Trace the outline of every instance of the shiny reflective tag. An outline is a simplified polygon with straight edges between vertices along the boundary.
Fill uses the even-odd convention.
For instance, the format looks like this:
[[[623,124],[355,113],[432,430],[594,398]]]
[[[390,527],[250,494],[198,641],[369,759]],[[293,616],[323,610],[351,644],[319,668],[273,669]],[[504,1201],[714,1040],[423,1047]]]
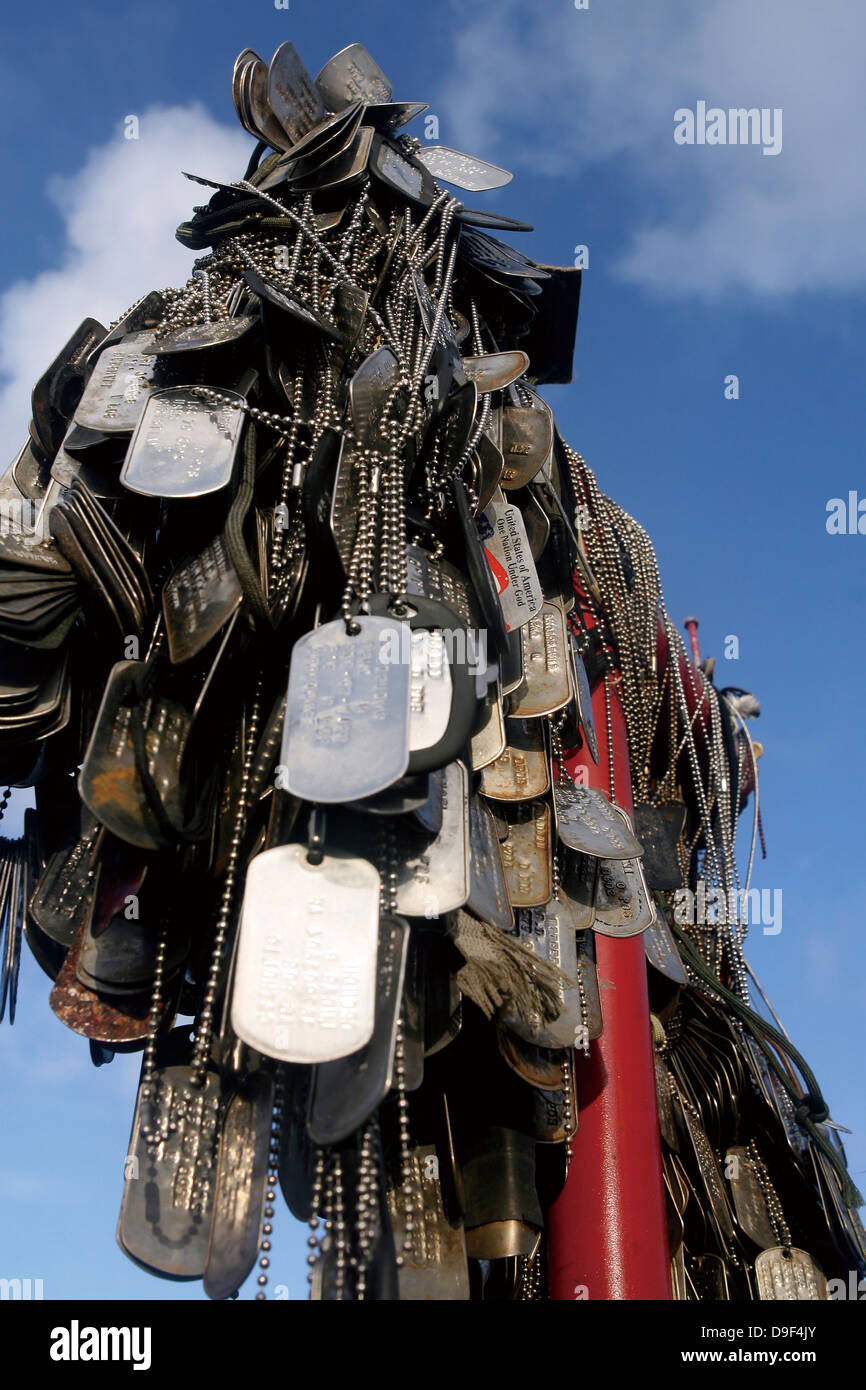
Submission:
[[[490,799],[508,801],[533,799],[544,795],[550,784],[550,771],[544,740],[544,730],[541,721],[510,718],[505,721],[506,748],[496,760],[483,768],[481,790]]]
[[[503,715],[501,699],[494,685],[490,695],[483,705],[482,719],[471,739],[471,760],[473,772],[487,767],[500,756],[505,746],[505,723]]]
[[[689,982],[673,935],[660,905],[655,905],[655,919],[646,930],[644,939],[646,955],[649,962],[655,969],[677,984],[684,985]]]
[[[181,663],[199,654],[239,607],[243,597],[241,584],[229,558],[224,537],[220,534],[199,554],[181,564],[164,584],[162,600],[170,658],[173,663]]]
[[[209,403],[195,388],[171,387],[152,392],[148,398],[127,452],[120,477],[121,483],[129,490],[143,495],[170,499],[199,497],[225,488],[231,480],[244,420],[242,409]],[[234,392],[222,392],[241,406],[245,398]]]
[[[268,71],[267,92],[268,105],[293,144],[325,117],[325,104],[320,91],[308,72],[292,43],[284,41],[273,55]]]
[[[513,695],[510,713],[513,717],[536,718],[555,712],[568,704],[571,694],[566,643],[567,637],[565,613],[559,603],[544,601],[543,610],[521,628],[524,679]]]
[[[655,905],[646,888],[640,860],[617,860],[599,859],[593,929],[603,935],[618,937],[637,935],[647,930],[656,919]]]
[[[382,70],[362,44],[352,43],[340,51],[325,64],[315,79],[315,85],[330,110],[336,112],[359,99],[366,103],[389,103],[393,94],[393,86]]]
[[[448,728],[452,703],[452,676],[443,635],[440,629],[418,629],[411,631],[404,625],[410,660],[410,710],[409,731],[410,751],[414,752],[435,746],[444,736]]]
[[[500,847],[493,816],[480,797],[474,795],[471,799],[469,811],[471,858],[470,887],[466,906],[475,917],[506,930],[511,930],[513,915],[508,896]]]
[[[805,1251],[791,1247],[775,1247],[761,1252],[756,1258],[755,1267],[758,1295],[759,1300],[792,1301],[823,1301],[828,1299],[827,1282],[822,1272],[812,1257]]]
[[[238,1290],[254,1266],[258,1250],[267,1179],[274,1096],[273,1080],[267,1072],[258,1070],[245,1078],[240,1089],[229,1102],[221,1135],[217,1161],[211,1227],[203,1281],[205,1292],[213,1299],[228,1299]]]
[[[552,889],[551,826],[550,808],[543,801],[532,801],[507,807],[507,836],[500,844],[510,902],[514,908],[542,906],[550,900]]]
[[[641,847],[627,825],[617,816],[617,811],[599,789],[581,786],[570,782],[555,782],[553,787],[557,834],[562,843],[574,850],[600,858],[625,860],[640,857]]]
[[[379,927],[379,874],[367,860],[329,852],[319,864],[310,863],[304,845],[292,844],[269,849],[253,859],[248,869],[240,922],[232,992],[231,1021],[237,1036],[261,1053],[283,1061],[317,1063],[344,1057],[367,1044],[373,1033]]]
[[[402,626],[396,619],[361,615],[356,621],[358,631],[348,635],[344,621],[329,622],[298,639],[292,651],[281,758],[286,774],[286,787],[292,794],[310,802],[335,803],[362,799],[384,790],[404,775],[409,763],[410,665],[399,660]]]
[[[540,582],[530,548],[523,519],[518,508],[503,501],[492,500],[478,519],[477,525],[487,559],[495,580],[504,619],[509,632],[529,623],[541,611],[544,600]]]
[[[441,830],[433,839],[417,843],[416,837],[397,831],[397,912],[412,917],[439,917],[464,905],[469,894],[470,862],[468,775],[460,761],[448,765],[439,784],[443,810]]]
[[[155,1072],[153,1103],[139,1094],[125,1171],[126,1178],[117,1232],[118,1244],[134,1261],[155,1272],[177,1279],[202,1278],[206,1263],[213,1205],[223,1086],[215,1072],[206,1073],[204,1086],[193,1087],[189,1066],[171,1066]],[[141,1130],[143,1114],[158,1134],[158,1142],[151,1153]]]
[[[147,395],[153,386],[159,359],[145,349],[152,346],[154,339],[152,331],[133,334],[106,348],[100,353],[74,414],[74,420],[77,425],[107,433],[132,432],[138,423]]]
[[[523,947],[527,947],[540,959],[559,968],[573,984],[562,983],[558,988],[561,1012],[558,1018],[548,1023],[537,1014],[525,1020],[512,1004],[503,1014],[503,1021],[512,1032],[525,1040],[546,1048],[558,1049],[576,1046],[583,1020],[579,987],[576,936],[567,911],[554,898],[541,908],[520,910],[515,915],[515,925],[511,933]]]
[[[513,176],[509,171],[477,158],[444,146],[422,146],[417,157],[437,180],[455,185],[469,191],[484,191],[504,186],[512,180]]]

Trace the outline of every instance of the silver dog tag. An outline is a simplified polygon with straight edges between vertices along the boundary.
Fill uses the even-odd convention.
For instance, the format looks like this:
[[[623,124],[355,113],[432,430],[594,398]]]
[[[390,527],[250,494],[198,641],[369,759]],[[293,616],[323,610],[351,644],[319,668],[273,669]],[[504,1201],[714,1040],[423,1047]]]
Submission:
[[[442,739],[448,728],[452,704],[452,678],[443,635],[440,629],[418,629],[410,633],[407,625],[406,634],[410,650],[410,719],[409,728],[410,750],[413,752],[432,747]]]
[[[475,917],[506,930],[510,930],[513,922],[513,912],[509,902],[500,847],[493,816],[480,797],[476,796],[471,799],[469,811],[471,863],[470,885],[467,907]]]
[[[259,1052],[283,1061],[309,1063],[328,1062],[356,1051],[368,1042],[373,1032],[379,926],[379,874],[369,860],[327,853],[320,864],[310,863],[304,845],[282,845],[259,854],[248,868],[239,931],[230,1020],[237,1035]]]
[[[526,718],[537,718],[563,708],[572,697],[566,650],[567,633],[565,614],[560,604],[546,601],[542,610],[521,628],[524,680],[515,692],[512,701],[511,716]]]
[[[462,764],[455,761],[446,767],[441,782],[443,805],[442,826],[435,838],[421,848],[413,849],[414,842],[398,843],[396,911],[404,915],[430,919],[458,909],[466,903],[470,884],[470,854],[468,776]]]
[[[366,615],[356,619],[357,633],[348,634],[343,620],[327,623],[300,638],[292,651],[281,758],[289,792],[310,802],[334,803],[358,800],[382,791],[404,776],[409,763],[410,695],[410,670],[408,662],[400,661],[401,624],[392,618]]]
[[[623,859],[637,858],[644,852],[626,823],[599,789],[556,782],[553,789],[557,832],[560,840],[568,847],[583,853],[606,859]]]
[[[211,404],[193,387],[171,387],[152,392],[146,402],[126,455],[119,479],[124,487],[139,494],[170,499],[199,497],[223,489],[231,481],[244,419],[241,409],[245,399],[236,392],[222,392],[235,401],[238,408]]]
[[[152,345],[154,336],[151,331],[131,335],[104,349],[100,354],[74,414],[74,421],[78,425],[108,433],[132,432],[138,423],[146,397],[152,386],[159,359],[145,349]]]
[[[578,1039],[583,1020],[578,982],[578,968],[576,938],[568,912],[555,898],[540,908],[523,910],[517,912],[513,935],[541,959],[560,968],[573,984],[561,985],[558,992],[561,1010],[559,1017],[551,1022],[544,1022],[537,1013],[525,1020],[513,1005],[503,1014],[503,1021],[510,1030],[525,1040],[546,1048],[557,1049],[573,1047]]]

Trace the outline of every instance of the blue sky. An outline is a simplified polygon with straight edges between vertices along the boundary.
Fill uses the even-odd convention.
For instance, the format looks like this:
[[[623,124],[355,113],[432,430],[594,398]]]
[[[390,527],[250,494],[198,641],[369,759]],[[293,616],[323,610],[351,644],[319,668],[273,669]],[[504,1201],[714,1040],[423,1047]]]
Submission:
[[[347,42],[363,41],[393,79],[397,98],[430,101],[442,141],[514,169],[510,187],[467,199],[535,223],[516,243],[542,261],[571,264],[576,245],[588,246],[574,384],[547,391],[564,434],[596,470],[601,486],[646,525],[657,549],[668,608],[675,621],[697,613],[704,653],[717,655],[717,683],[745,686],[761,699],[761,798],[769,855],[752,882],[783,893],[783,931],[770,937],[753,927],[747,954],[777,1010],[822,1083],[834,1118],[854,1131],[847,1141],[851,1167],[866,1184],[860,1020],[866,947],[862,921],[863,650],[866,536],[826,533],[828,499],[866,493],[863,442],[866,145],[861,84],[866,54],[866,14],[851,1],[751,0],[594,0],[581,12],[568,0],[484,0],[476,5],[291,0],[287,11],[266,3],[119,4],[15,8],[6,15],[0,101],[7,138],[0,158],[7,199],[0,278],[0,421],[9,461],[23,442],[31,384],[85,313],[109,320],[146,289],[184,280],[191,258],[171,235],[201,193],[179,176],[182,168],[219,178],[241,175],[252,142],[235,120],[229,86],[234,55],[248,44],[267,56],[291,38],[312,72]],[[138,1064],[132,1057],[94,1071],[84,1042],[65,1030],[47,1008],[48,980],[27,961],[15,1029],[0,1028],[4,1137],[0,1167],[4,1277],[42,1277],[46,1297],[202,1298],[201,1289],[148,1278],[120,1254],[113,1240]],[[697,104],[783,109],[782,153],[765,158],[757,146],[676,146],[673,112]],[[272,1283],[304,1297],[304,1233],[281,1211],[276,1228]],[[139,116],[140,140],[122,139],[127,115]],[[739,660],[724,661],[724,638],[739,637]],[[739,400],[725,400],[724,378],[739,376]],[[740,835],[744,863],[751,826],[747,816]]]

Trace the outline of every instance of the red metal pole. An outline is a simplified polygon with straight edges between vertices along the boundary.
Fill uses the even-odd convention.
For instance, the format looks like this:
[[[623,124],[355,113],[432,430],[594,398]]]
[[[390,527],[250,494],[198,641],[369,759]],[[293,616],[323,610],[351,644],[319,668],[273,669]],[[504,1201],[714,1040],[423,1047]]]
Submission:
[[[700,667],[701,663],[701,658],[699,644],[697,636],[697,631],[699,623],[698,619],[694,617],[689,617],[684,620],[684,626],[689,634],[693,660],[695,667]]]
[[[590,1045],[590,1057],[575,1056],[580,1127],[572,1143],[573,1160],[564,1190],[548,1215],[548,1257],[550,1297],[554,1300],[668,1300],[672,1297],[644,944],[642,936],[614,939],[597,934],[595,940],[604,1022],[604,1034]],[[580,766],[582,783],[609,791],[609,760],[603,681],[592,695],[599,748],[598,768],[583,748],[564,758],[572,776]],[[631,814],[633,807],[625,722],[616,684],[611,680],[611,721],[616,802]]]

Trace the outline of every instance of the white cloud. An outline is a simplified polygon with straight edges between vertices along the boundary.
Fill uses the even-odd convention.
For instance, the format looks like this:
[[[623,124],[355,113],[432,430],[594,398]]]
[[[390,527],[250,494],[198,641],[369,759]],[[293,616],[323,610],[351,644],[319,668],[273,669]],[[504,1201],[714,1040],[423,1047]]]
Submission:
[[[193,205],[208,201],[209,191],[182,178],[181,169],[226,181],[242,177],[253,142],[244,132],[217,123],[200,104],[183,107],[154,108],[141,114],[139,140],[125,140],[122,135],[92,150],[77,173],[50,181],[48,190],[60,213],[64,229],[53,266],[30,280],[14,283],[0,299],[0,371],[5,379],[0,393],[0,432],[10,461],[26,435],[31,387],[84,317],[92,316],[107,324],[147,291],[187,281],[194,257],[174,239],[175,227],[189,216]]]
[[[502,0],[473,12],[460,7],[454,66],[442,108],[451,142],[517,168],[534,167],[563,181],[579,222],[579,199],[592,198],[602,172],[617,196],[615,215],[622,218],[622,246],[615,268],[625,277],[662,293],[716,296],[737,289],[768,296],[799,295],[810,289],[849,291],[866,288],[866,126],[861,77],[866,66],[866,11],[841,0],[720,0],[592,1],[588,10],[577,11],[566,1],[530,8],[521,0]],[[783,151],[770,159],[754,146],[675,146],[674,111],[703,99],[711,106],[783,108]]]

